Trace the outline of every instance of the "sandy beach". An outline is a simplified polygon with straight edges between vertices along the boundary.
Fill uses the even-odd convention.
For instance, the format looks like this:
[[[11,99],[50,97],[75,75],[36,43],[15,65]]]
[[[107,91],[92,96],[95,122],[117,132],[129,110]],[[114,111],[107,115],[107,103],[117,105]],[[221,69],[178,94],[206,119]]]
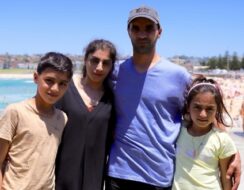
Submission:
[[[16,78],[16,79],[20,78],[18,79],[26,78],[30,79],[28,78],[33,78],[33,73],[28,73],[22,74],[24,73],[19,74],[15,73],[17,74],[10,73],[12,74],[8,73],[0,73],[0,79],[3,78],[8,78],[6,79],[11,78]],[[79,73],[74,73],[73,77],[74,76],[77,76],[78,74]]]
[[[240,115],[240,110],[242,102],[243,100],[244,102],[244,78],[240,78],[236,79],[232,78],[215,78],[218,82],[221,88],[223,93],[226,106],[231,115],[234,120],[238,120]]]
[[[239,126],[235,126],[229,130],[229,133],[230,135],[234,141],[237,147],[237,148],[239,151],[241,157],[242,165],[241,164],[242,174],[240,184],[238,190],[243,190],[244,188],[244,173],[243,175],[244,169],[244,134],[241,127]]]
[[[18,79],[25,78],[33,78],[33,74],[32,73],[24,74],[11,74],[13,73],[9,74],[7,74],[3,73],[5,74],[0,74],[0,78],[20,78]]]

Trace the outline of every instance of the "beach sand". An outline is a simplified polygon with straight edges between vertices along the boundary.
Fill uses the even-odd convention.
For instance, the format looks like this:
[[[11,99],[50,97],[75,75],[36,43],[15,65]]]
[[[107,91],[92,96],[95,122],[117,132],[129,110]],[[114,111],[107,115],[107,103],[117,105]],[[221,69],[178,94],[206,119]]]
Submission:
[[[14,78],[18,79],[18,78],[20,79],[25,78],[29,78],[27,79],[33,78],[33,73],[26,73],[24,74],[20,73],[22,74],[15,73],[17,74],[10,73],[12,74],[8,73],[1,73],[0,76],[0,78],[8,78],[6,79],[10,78]],[[73,76],[75,76],[79,75],[79,73],[74,73]]]
[[[242,128],[237,126],[235,126],[229,130],[229,133],[232,138],[234,141],[236,145],[241,157],[241,161],[242,165],[241,166],[242,174],[239,187],[238,190],[243,190],[244,188],[244,173],[243,175],[244,167],[244,134]]]
[[[9,74],[3,73],[5,74],[0,74],[0,78],[20,78],[18,79],[25,78],[33,78],[33,74],[32,73],[24,74],[11,74],[13,73]]]
[[[225,104],[227,109],[230,113],[233,119],[236,120],[240,119],[240,112],[242,101],[244,101],[244,78],[235,79],[231,78],[214,78],[219,84],[222,90],[224,96]]]

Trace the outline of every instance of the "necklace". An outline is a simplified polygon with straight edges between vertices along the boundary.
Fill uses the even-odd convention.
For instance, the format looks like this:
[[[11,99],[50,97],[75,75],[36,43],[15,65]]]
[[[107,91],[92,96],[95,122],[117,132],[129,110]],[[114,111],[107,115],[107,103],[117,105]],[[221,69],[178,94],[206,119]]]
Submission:
[[[79,86],[78,90],[83,100],[87,107],[92,109],[93,108],[97,106],[98,105],[103,94],[104,93],[103,90],[100,90],[94,89],[88,84],[84,82],[84,78],[83,80],[81,79],[82,80],[78,81]]]
[[[90,105],[93,107],[97,106],[99,102],[99,100],[91,99],[90,97]]]

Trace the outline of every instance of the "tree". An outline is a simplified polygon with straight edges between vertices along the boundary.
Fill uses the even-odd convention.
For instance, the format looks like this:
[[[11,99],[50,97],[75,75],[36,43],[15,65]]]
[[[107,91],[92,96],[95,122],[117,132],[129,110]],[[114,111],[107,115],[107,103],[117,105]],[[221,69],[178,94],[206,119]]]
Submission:
[[[229,66],[229,69],[234,70],[239,70],[240,69],[240,65],[238,57],[236,52],[235,51],[232,57],[232,61],[231,59]]]
[[[6,52],[5,57],[3,65],[3,69],[9,69],[11,65],[11,56],[7,53]]]
[[[224,68],[228,70],[229,70],[229,53],[230,52],[226,51],[224,56],[222,60],[223,64],[222,62],[223,68]]]
[[[210,70],[211,69],[216,69],[217,67],[217,61],[215,57],[211,58],[210,58],[207,64],[208,64]]]
[[[202,60],[201,62],[200,60],[200,65],[202,66],[206,66],[207,65],[206,61]]]
[[[219,55],[217,62],[217,67],[220,69],[225,69],[226,68],[224,64],[223,59],[221,55]]]
[[[243,55],[240,65],[241,68],[244,69],[244,55]]]

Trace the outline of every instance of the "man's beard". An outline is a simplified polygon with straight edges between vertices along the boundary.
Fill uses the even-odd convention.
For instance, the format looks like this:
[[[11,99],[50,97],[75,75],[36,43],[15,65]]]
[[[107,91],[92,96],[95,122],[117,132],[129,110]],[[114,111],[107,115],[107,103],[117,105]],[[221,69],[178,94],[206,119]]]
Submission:
[[[147,54],[152,52],[153,51],[155,47],[156,41],[152,43],[148,42],[148,43],[142,46],[137,43],[133,41],[132,42],[133,49],[135,53],[143,54]]]

